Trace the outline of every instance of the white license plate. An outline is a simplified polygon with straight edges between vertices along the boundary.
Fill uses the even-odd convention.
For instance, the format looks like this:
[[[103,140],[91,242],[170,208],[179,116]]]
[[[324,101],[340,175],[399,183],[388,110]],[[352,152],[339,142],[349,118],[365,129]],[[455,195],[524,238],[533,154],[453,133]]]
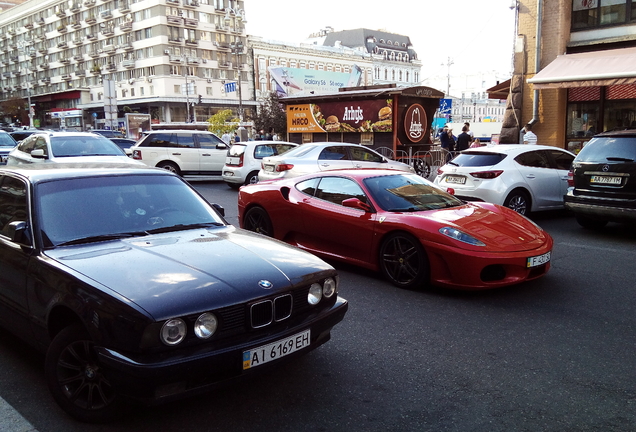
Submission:
[[[551,251],[546,253],[538,256],[532,257],[527,258],[527,268],[530,268],[539,266],[545,264],[549,262],[551,258]]]
[[[5,163],[3,162],[7,162],[8,158],[8,156],[0,156],[0,162]]]
[[[445,177],[445,179],[446,183],[461,184],[465,184],[466,180],[466,177],[460,176],[455,176],[449,175]]]
[[[238,157],[226,157],[226,162],[224,162],[228,165],[239,165],[240,163],[240,158]]]
[[[310,345],[310,331],[309,329],[285,339],[249,350],[243,351],[243,370],[249,369],[269,362],[291,354]]]
[[[264,170],[267,172],[273,172],[274,170],[274,166],[272,165],[264,165]]]
[[[602,176],[593,175],[591,178],[590,183],[605,184],[620,185],[622,180],[622,178],[620,177]]]

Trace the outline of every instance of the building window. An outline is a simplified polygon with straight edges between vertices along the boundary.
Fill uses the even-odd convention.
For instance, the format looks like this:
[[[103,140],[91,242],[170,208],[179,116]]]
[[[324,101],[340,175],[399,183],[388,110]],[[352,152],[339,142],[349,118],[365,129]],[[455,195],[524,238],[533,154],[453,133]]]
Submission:
[[[606,26],[621,25],[636,19],[636,1],[632,0],[572,0],[572,19],[571,30],[583,30],[597,27]]]
[[[179,85],[174,85],[173,88],[174,93],[177,94],[181,94],[181,86]]]

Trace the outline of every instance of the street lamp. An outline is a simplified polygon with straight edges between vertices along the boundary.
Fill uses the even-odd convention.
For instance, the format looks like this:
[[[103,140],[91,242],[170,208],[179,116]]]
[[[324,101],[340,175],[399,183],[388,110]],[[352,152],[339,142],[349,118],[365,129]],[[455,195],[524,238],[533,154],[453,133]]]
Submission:
[[[231,51],[236,57],[237,62],[238,78],[238,88],[239,110],[239,119],[240,123],[239,126],[239,130],[243,130],[243,111],[242,102],[241,71],[240,56],[243,52],[244,46],[241,40],[230,43],[230,47]],[[241,136],[242,141],[245,138]]]
[[[29,76],[30,72],[28,66],[25,70],[28,106],[29,128],[34,129],[33,110],[31,103],[31,97]],[[22,40],[18,42],[18,46],[26,61],[26,52],[25,48],[29,45],[27,41]]]

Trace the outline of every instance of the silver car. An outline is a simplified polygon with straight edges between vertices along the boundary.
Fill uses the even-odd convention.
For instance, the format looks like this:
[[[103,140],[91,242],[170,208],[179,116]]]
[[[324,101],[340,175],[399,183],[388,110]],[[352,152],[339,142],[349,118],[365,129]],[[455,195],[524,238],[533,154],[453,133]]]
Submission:
[[[263,158],[262,167],[258,174],[259,181],[293,177],[313,172],[342,169],[359,169],[370,168],[391,169],[414,173],[414,168],[406,164],[388,159],[365,146],[358,144],[328,142],[330,143],[312,143],[304,144],[289,151],[282,155]]]

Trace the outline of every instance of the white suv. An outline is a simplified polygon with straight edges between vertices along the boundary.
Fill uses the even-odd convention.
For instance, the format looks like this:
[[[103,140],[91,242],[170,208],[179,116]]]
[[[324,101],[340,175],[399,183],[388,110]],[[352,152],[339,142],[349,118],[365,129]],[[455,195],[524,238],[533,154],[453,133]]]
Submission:
[[[228,145],[214,134],[206,131],[180,130],[162,130],[150,132],[131,148],[133,159],[140,161],[149,166],[163,168],[183,176],[221,176]]]
[[[293,143],[281,141],[249,141],[236,143],[227,151],[227,155],[223,169],[223,179],[230,187],[237,188],[244,184],[254,183],[258,182],[258,174],[261,167],[261,162],[264,157],[276,156],[284,153],[299,145]]]

